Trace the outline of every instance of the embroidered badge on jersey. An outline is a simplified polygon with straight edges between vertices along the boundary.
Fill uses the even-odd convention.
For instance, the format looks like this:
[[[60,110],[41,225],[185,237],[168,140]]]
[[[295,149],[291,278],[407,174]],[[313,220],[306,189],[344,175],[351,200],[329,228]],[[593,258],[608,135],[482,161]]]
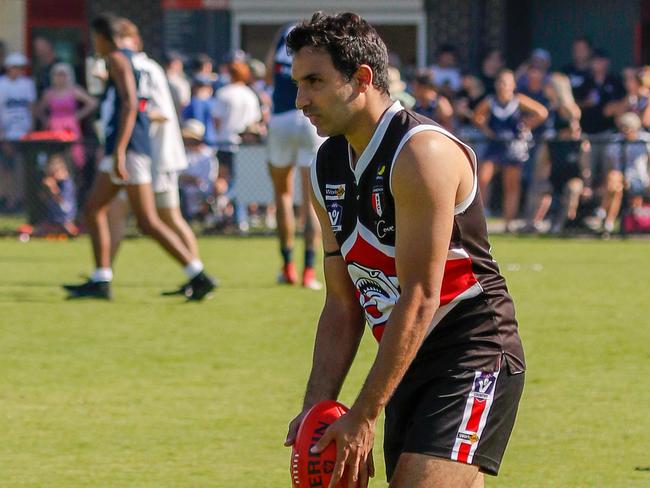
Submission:
[[[386,168],[386,165],[382,165],[377,172],[373,188],[372,187],[371,200],[372,208],[378,217],[382,217],[384,210],[384,176]]]
[[[342,221],[343,209],[341,205],[335,202],[327,202],[327,210],[331,226],[334,233],[342,231]]]

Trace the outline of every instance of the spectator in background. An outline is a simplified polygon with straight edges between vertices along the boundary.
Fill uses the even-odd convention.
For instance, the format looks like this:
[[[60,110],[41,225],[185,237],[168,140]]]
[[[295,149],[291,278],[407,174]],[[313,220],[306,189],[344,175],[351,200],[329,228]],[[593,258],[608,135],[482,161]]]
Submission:
[[[457,128],[462,138],[467,138],[471,140],[481,138],[481,132],[473,125],[474,111],[485,95],[485,88],[478,76],[467,73],[462,76],[462,88],[453,101],[453,110],[456,117]],[[477,153],[477,157],[481,160],[477,145],[474,143],[474,148]]]
[[[603,49],[597,49],[593,51],[590,76],[579,91],[585,94],[583,98],[576,97],[577,102],[582,110],[581,124],[584,132],[590,135],[608,133],[615,129],[615,122],[614,118],[605,114],[605,108],[609,102],[620,100],[625,97],[625,91],[619,77],[609,72],[610,62],[608,54]]]
[[[528,74],[531,69],[542,73],[542,83],[546,80],[551,64],[551,58],[550,54],[547,50],[540,48],[532,50],[530,57],[518,67],[515,73],[518,91],[519,91],[529,85]]]
[[[0,202],[5,210],[11,212],[17,211],[19,207],[22,193],[22,167],[19,163],[17,149],[12,142],[20,139],[33,129],[33,120],[32,116],[36,99],[36,92],[33,80],[25,75],[29,60],[21,53],[10,53],[5,60],[7,75],[0,77]]]
[[[531,221],[529,225],[531,230],[539,231],[542,222],[554,201],[559,203],[552,220],[550,232],[554,234],[560,233],[568,226],[575,225],[581,196],[589,196],[591,192],[589,185],[591,176],[590,159],[590,143],[582,137],[579,118],[572,118],[557,117],[555,123],[556,139],[547,141],[541,150],[538,160],[538,183],[545,184],[542,190]]]
[[[572,49],[572,62],[563,67],[562,71],[569,77],[575,100],[580,101],[585,98],[588,92],[587,83],[591,75],[591,69],[592,47],[591,41],[586,37],[579,37],[573,40]]]
[[[229,183],[231,195],[234,184],[235,178],[234,169],[234,156],[238,150],[241,140],[240,134],[246,131],[248,127],[259,123],[262,118],[259,101],[255,93],[247,84],[250,80],[250,70],[247,64],[242,61],[233,61],[228,64],[229,84],[221,88],[216,92],[212,115],[216,129],[217,155],[220,165],[220,176],[224,177]],[[244,232],[248,231],[248,223],[244,214],[245,210],[236,205],[236,212],[237,224],[240,231]]]
[[[642,127],[646,128],[650,126],[650,105],[649,100],[650,90],[643,86],[643,81],[641,77],[641,70],[634,67],[627,67],[622,72],[625,91],[625,95],[622,99],[609,102],[604,108],[604,115],[607,117],[619,117],[627,112],[632,112],[640,116]]]
[[[53,66],[61,61],[56,55],[53,45],[49,40],[42,37],[38,37],[33,40],[34,59],[33,74],[36,85],[37,92],[39,96],[50,86],[50,74]]]
[[[0,40],[0,76],[2,76],[6,74],[5,60],[7,52],[6,43],[2,40]]]
[[[413,86],[413,91],[415,98],[415,104],[413,107],[413,111],[430,119],[438,123],[445,128],[449,130],[453,130],[453,109],[451,104],[446,97],[438,93],[431,73],[427,71],[419,75],[414,79]]]
[[[97,101],[82,88],[76,85],[72,66],[67,63],[57,63],[52,67],[50,87],[44,91],[36,109],[36,113],[45,129],[55,131],[70,131],[80,143],[72,145],[72,158],[75,165],[80,170],[85,164],[85,156],[82,141],[83,137],[81,129],[81,122],[97,108]]]
[[[252,59],[248,61],[251,75],[249,86],[257,96],[261,112],[261,119],[259,123],[249,127],[252,131],[247,135],[256,137],[255,143],[266,137],[272,108],[272,100],[269,88],[265,82],[266,76],[266,67],[264,63],[257,59]]]
[[[520,198],[522,165],[529,159],[529,148],[530,132],[543,123],[549,114],[544,106],[527,96],[515,93],[515,83],[513,71],[503,70],[497,77],[495,94],[487,97],[477,106],[474,116],[474,123],[492,140],[487,147],[484,159],[479,167],[478,180],[485,207],[488,208],[489,202],[488,186],[497,169],[501,169],[503,182],[503,213],[506,231],[513,231],[511,225],[518,213]]]
[[[480,74],[478,75],[485,88],[487,94],[493,94],[495,90],[495,84],[498,74],[504,69],[505,65],[502,52],[499,48],[492,48],[487,51],[481,62]]]
[[[40,223],[35,231],[35,235],[58,234],[64,233],[70,236],[78,235],[78,229],[74,223],[77,213],[76,193],[74,184],[67,167],[65,159],[59,154],[54,154],[48,159],[45,169],[45,175],[42,181],[45,192],[44,201],[46,209],[46,220]]]
[[[612,143],[606,147],[606,156],[609,170],[605,182],[603,202],[597,212],[597,216],[602,220],[603,237],[609,237],[614,230],[615,221],[619,214],[622,202],[624,188],[628,192],[631,207],[641,206],[645,197],[647,197],[650,184],[650,177],[648,167],[648,157],[650,150],[650,134],[642,130],[641,120],[638,115],[631,111],[622,115],[618,120],[619,132]]]
[[[438,49],[436,55],[436,63],[431,68],[433,72],[433,81],[440,92],[446,97],[451,98],[461,89],[461,72],[458,66],[458,53],[456,47],[450,44],[443,44]]]
[[[195,119],[201,121],[205,128],[204,142],[216,150],[217,143],[216,132],[212,117],[213,99],[213,79],[202,75],[196,75],[192,81],[192,95],[189,103],[182,112],[182,120],[186,121],[190,119]]]
[[[218,76],[214,71],[214,63],[211,57],[203,53],[195,55],[191,62],[191,74],[193,79],[199,77],[205,79],[210,79],[214,91],[216,89],[218,81]]]
[[[188,166],[179,174],[179,181],[181,196],[182,211],[186,219],[191,220],[201,219],[205,222],[209,216],[211,203],[216,200],[216,192],[218,177],[218,161],[212,149],[204,143],[205,127],[201,122],[195,119],[190,119],[183,124],[182,135],[188,162]]]
[[[179,119],[183,110],[190,102],[192,93],[190,84],[184,72],[184,59],[182,55],[175,51],[170,51],[165,54],[165,70],[175,108]]]
[[[412,109],[415,103],[415,98],[406,91],[406,83],[401,79],[401,75],[399,69],[393,66],[388,66],[388,77],[389,91],[391,99],[398,101],[407,109]]]

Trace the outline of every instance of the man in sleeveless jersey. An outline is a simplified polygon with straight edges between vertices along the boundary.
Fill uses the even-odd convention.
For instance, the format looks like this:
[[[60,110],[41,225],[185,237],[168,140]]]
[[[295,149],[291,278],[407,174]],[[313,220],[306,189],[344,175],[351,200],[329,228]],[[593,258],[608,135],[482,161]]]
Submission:
[[[301,413],[290,423],[286,445],[292,445],[304,414],[317,402],[338,397],[367,322],[379,344],[377,355],[357,398],[348,413],[331,425],[313,449],[318,452],[335,440],[338,454],[330,488],[347,472],[346,486],[366,486],[374,471],[371,454],[377,417],[385,409],[385,454],[388,479],[392,488],[483,487],[483,473],[496,475],[512,429],[524,381],[524,357],[511,297],[491,253],[476,177],[476,157],[471,149],[439,125],[392,102],[387,87],[387,49],[375,30],[359,16],[351,13],[329,16],[318,13],[289,33],[287,44],[294,57],[292,75],[298,86],[296,105],[328,140],[321,146],[311,172],[314,204],[323,230],[327,295],[318,326],[312,367]]]
[[[107,214],[109,203],[123,187],[141,230],[152,237],[174,258],[183,266],[185,274],[191,282],[191,288],[187,294],[189,299],[200,300],[212,291],[216,285],[204,271],[202,262],[196,259],[175,233],[161,221],[155,209],[151,170],[151,147],[147,109],[148,95],[142,92],[146,84],[139,78],[143,75],[134,68],[132,59],[135,53],[127,49],[119,48],[119,18],[109,14],[104,14],[94,19],[91,24],[93,44],[97,53],[106,59],[109,77],[103,107],[107,107],[108,112],[105,130],[105,157],[99,164],[99,170],[86,204],[86,222],[92,241],[96,268],[88,281],[78,285],[63,285],[71,298],[91,298],[110,299],[112,295],[110,285],[112,277],[110,238]]]
[[[269,123],[267,144],[270,175],[273,183],[277,213],[277,222],[283,266],[278,278],[278,283],[293,284],[297,282],[297,275],[293,261],[293,252],[296,226],[293,208],[294,196],[294,165],[299,167],[303,191],[302,212],[304,219],[305,250],[302,283],[303,287],[319,290],[323,285],[316,280],[314,266],[316,241],[320,235],[316,217],[309,198],[309,168],[323,139],[316,134],[316,130],[295,106],[296,88],[291,76],[292,59],[286,48],[286,37],[295,24],[290,24],[281,29],[266,59],[267,71],[267,83],[273,86],[272,104],[272,113]]]

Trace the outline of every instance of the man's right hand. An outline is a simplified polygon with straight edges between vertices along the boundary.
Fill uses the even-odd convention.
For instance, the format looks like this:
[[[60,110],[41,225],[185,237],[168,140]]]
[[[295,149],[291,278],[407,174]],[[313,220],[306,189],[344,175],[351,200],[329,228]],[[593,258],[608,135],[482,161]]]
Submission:
[[[126,169],[126,152],[124,151],[116,150],[113,156],[114,160],[114,172],[117,177],[121,180],[128,180],[129,175]]]
[[[286,439],[283,446],[287,447],[292,446],[295,442],[297,436],[298,430],[304,418],[309,410],[309,408],[306,408],[290,422]]]

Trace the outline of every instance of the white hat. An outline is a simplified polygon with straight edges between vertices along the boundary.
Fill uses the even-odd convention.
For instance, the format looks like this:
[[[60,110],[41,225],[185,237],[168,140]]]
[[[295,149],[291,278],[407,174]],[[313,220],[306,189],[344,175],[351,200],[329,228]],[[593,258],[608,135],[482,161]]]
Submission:
[[[202,141],[205,134],[206,129],[204,124],[200,121],[196,119],[189,119],[183,124],[182,131],[182,135],[184,138],[197,140]]]
[[[13,52],[8,55],[5,59],[4,64],[7,67],[15,66],[16,67],[21,67],[29,65],[27,58],[22,54],[17,52]]]

